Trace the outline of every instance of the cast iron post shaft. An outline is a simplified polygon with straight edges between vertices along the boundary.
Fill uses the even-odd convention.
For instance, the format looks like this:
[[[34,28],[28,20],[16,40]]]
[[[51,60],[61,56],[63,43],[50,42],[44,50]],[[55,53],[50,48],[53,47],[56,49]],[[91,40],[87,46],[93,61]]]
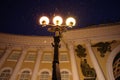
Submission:
[[[55,33],[54,40],[54,45],[53,43],[54,51],[54,55],[52,68],[53,68],[52,76],[52,80],[61,80],[60,70],[59,65],[59,50],[60,44],[59,46],[60,38],[60,34],[56,35],[56,33],[59,33],[59,31],[58,29]]]

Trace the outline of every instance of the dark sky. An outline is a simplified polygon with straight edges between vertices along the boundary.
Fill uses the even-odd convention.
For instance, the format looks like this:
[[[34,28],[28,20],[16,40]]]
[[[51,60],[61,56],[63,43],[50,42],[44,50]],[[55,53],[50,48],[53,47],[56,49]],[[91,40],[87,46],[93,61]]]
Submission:
[[[118,0],[1,0],[0,3],[0,32],[7,33],[25,35],[38,35],[42,36],[47,35],[52,35],[51,33],[47,32],[47,29],[40,26],[38,22],[40,16],[46,15],[47,16],[52,20],[52,17],[55,15],[61,15],[63,18],[64,19],[69,16],[74,16],[72,17],[76,18],[77,23],[75,27],[73,29],[88,27],[88,26],[93,25],[104,24],[109,23],[120,22],[120,1]]]

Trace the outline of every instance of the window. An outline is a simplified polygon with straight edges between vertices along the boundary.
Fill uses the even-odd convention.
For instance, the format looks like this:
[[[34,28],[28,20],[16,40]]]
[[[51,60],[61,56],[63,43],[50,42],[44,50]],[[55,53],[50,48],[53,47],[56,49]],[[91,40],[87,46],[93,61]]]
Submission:
[[[4,51],[4,49],[0,49],[0,57],[1,59],[4,54],[5,49]]]
[[[62,71],[61,74],[61,80],[69,80],[69,73],[66,71]]]
[[[0,80],[9,80],[10,75],[11,71],[12,70],[6,69],[2,71],[0,75]]]
[[[68,57],[67,53],[60,53],[60,61],[68,61]]]
[[[11,55],[9,56],[8,60],[13,61],[17,61],[19,58],[21,54],[21,51],[17,50],[13,50],[15,51],[12,51]]]
[[[27,56],[25,60],[26,61],[34,62],[36,58],[36,52],[29,52],[27,55]]]
[[[30,80],[30,71],[26,71],[28,70],[24,71],[21,73],[20,80]]]
[[[48,80],[49,78],[49,72],[45,71],[43,71],[42,73],[41,71],[40,80]]]
[[[120,67],[120,63],[119,62],[118,67]]]
[[[52,61],[52,57],[51,53],[44,53],[43,57],[43,61],[50,62]]]

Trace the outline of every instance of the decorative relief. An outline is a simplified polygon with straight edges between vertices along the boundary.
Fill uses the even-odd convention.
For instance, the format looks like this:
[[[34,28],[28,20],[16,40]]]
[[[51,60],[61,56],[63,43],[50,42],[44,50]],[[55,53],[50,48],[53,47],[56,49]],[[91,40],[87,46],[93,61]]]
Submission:
[[[82,71],[83,75],[85,76],[85,80],[95,80],[96,78],[96,73],[93,67],[92,69],[87,62],[87,60],[85,58],[82,62],[81,60],[81,66],[80,64]],[[90,79],[87,79],[88,78]]]
[[[104,57],[107,51],[110,52],[111,52],[111,44],[115,43],[117,41],[113,40],[112,42],[99,42],[94,45],[91,46],[93,47],[97,47],[97,51],[101,52],[100,53],[100,56],[103,57]]]
[[[74,50],[77,52],[77,55],[80,59],[82,57],[86,57],[87,54],[86,53],[85,54],[86,50],[83,46],[79,44],[78,46],[77,44],[77,49]]]
[[[82,59],[81,60],[80,66],[82,71],[82,73],[84,76],[85,77],[84,80],[96,80],[96,73],[93,67],[92,69],[87,62],[87,59],[85,59],[87,54],[86,55],[86,50],[83,46],[79,44],[78,46],[77,44],[77,48],[74,50],[77,52],[77,56]]]

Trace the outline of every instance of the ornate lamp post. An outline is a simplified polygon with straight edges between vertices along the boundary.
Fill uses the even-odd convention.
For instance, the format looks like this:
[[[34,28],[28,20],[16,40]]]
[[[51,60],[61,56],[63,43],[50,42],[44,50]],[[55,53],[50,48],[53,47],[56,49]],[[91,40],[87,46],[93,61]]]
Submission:
[[[63,25],[62,23],[63,21],[61,17],[59,16],[55,16],[53,19],[53,23],[55,24],[49,24],[49,20],[48,17],[44,16],[42,17],[41,17],[39,21],[42,26],[43,27],[48,26],[48,31],[50,32],[54,32],[55,33],[54,38],[54,43],[52,43],[52,45],[54,48],[54,55],[52,69],[53,67],[52,76],[52,80],[61,80],[60,70],[59,65],[59,52],[60,44],[59,44],[62,32],[65,32],[67,29],[67,27],[73,28],[71,27],[74,26],[76,22],[74,18],[70,17],[66,19],[66,25]]]

